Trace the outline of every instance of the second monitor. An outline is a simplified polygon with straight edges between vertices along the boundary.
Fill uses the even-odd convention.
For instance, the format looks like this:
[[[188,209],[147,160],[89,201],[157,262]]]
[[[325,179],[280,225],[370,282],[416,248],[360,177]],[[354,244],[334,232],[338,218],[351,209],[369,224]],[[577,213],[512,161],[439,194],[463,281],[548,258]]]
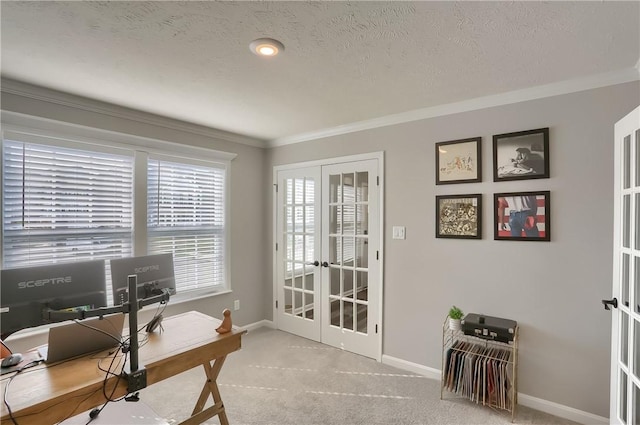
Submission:
[[[114,305],[119,305],[128,302],[128,275],[137,275],[137,297],[139,300],[162,294],[166,290],[172,295],[176,294],[173,260],[173,253],[114,259],[110,261]]]

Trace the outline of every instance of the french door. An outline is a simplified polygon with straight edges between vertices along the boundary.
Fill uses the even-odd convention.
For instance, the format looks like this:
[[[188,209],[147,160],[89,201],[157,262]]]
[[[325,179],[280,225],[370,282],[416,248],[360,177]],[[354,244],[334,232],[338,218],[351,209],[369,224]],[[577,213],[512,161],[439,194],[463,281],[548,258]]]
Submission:
[[[616,307],[612,311],[612,339],[610,424],[640,424],[640,106],[615,125],[614,233],[613,300],[605,300],[605,306],[612,305]]]
[[[278,328],[298,335],[359,354],[381,360],[381,312],[380,197],[379,172],[380,160],[376,158],[276,170],[275,259],[276,281],[274,288],[276,295],[275,316]]]
[[[370,281],[379,275],[378,232],[371,231],[378,228],[378,214],[370,214],[378,206],[378,192],[376,182],[376,160],[323,166],[323,187],[322,246],[323,258],[329,261],[322,264],[326,271],[323,275],[323,311],[322,342],[349,351],[373,357],[377,347],[378,337],[378,300],[377,285],[370,285]]]
[[[321,333],[320,322],[321,279],[320,256],[320,205],[321,171],[319,167],[309,167],[278,172],[276,227],[276,256],[277,290],[276,307],[278,328],[285,331],[319,342]]]

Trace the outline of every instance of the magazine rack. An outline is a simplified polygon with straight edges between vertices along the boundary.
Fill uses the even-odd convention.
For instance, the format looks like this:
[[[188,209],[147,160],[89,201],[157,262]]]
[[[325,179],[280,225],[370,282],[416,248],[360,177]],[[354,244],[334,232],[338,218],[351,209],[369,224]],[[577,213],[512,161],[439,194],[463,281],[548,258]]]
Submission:
[[[484,405],[494,409],[510,412],[512,422],[514,421],[517,403],[517,368],[518,346],[518,327],[516,327],[512,342],[506,343],[465,335],[461,330],[454,330],[450,328],[448,318],[443,323],[443,337],[441,391],[441,400],[448,394],[454,394],[467,398],[475,403]]]

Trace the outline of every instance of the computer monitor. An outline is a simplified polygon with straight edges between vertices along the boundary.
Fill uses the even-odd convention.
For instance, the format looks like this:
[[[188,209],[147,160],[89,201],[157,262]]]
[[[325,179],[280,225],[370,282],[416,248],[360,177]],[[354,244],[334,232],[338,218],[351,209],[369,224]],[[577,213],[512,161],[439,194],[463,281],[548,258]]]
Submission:
[[[52,310],[87,310],[107,306],[107,300],[104,259],[80,262],[37,266],[2,270],[0,276],[0,331],[3,339],[12,333],[25,328],[34,327],[54,322],[66,319],[50,319],[46,313]]]
[[[137,296],[138,300],[147,298],[167,292],[172,295],[176,294],[173,258],[173,254],[169,253],[167,254],[162,254],[114,259],[110,260],[111,274],[114,305],[119,305],[128,302],[128,276],[133,275],[137,275]]]

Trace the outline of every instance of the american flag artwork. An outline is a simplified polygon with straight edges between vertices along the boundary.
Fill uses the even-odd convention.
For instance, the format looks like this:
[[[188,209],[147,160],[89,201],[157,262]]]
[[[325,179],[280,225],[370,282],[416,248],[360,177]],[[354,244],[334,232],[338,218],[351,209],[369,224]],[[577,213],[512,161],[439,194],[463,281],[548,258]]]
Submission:
[[[495,194],[496,213],[495,226],[495,239],[539,240],[550,241],[549,220],[549,191],[543,192],[513,193]],[[518,206],[505,200],[520,197],[525,195],[535,196],[535,215],[530,216],[525,220],[524,227],[517,236],[512,233],[510,216],[513,214],[518,214]],[[538,231],[538,236],[532,236],[530,232],[528,235],[525,229],[531,229],[534,225]]]

